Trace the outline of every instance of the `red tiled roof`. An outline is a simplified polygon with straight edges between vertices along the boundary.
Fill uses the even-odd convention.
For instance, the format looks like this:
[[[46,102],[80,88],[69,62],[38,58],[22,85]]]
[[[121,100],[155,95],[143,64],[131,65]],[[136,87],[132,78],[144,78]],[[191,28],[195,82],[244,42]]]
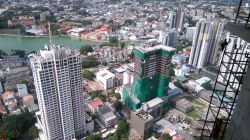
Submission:
[[[102,99],[101,101],[99,98],[95,98],[97,99],[93,99],[95,100],[89,103],[89,104],[93,109],[97,109],[98,106],[103,105]]]

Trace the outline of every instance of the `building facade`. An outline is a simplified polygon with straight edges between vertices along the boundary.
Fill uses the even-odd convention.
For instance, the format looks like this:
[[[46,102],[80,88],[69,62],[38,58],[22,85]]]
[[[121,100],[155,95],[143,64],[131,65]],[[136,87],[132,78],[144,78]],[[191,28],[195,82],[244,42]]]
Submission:
[[[160,32],[159,38],[159,42],[164,45],[172,47],[175,47],[177,42],[177,30],[174,28],[172,29],[168,32]]]
[[[41,116],[39,122],[41,122],[43,131],[45,133],[46,139],[51,140],[57,140],[61,139],[68,140],[76,138],[81,138],[85,133],[85,120],[84,101],[83,88],[82,77],[81,75],[82,71],[80,59],[80,55],[77,51],[64,47],[57,45],[52,44],[45,45],[45,49],[41,50],[35,54],[31,54],[30,57],[31,64],[38,101]]]
[[[215,56],[216,48],[218,48],[218,44],[219,44],[222,32],[224,27],[224,23],[209,21],[204,20],[200,20],[196,25],[196,29],[193,41],[190,58],[189,59],[189,64],[193,66],[194,68],[198,69],[202,69],[205,65],[213,63],[214,58]]]
[[[174,48],[165,46],[166,45],[158,45],[154,46],[145,47],[147,46],[141,46],[135,47],[134,51],[135,57],[134,74],[133,83],[132,85],[128,84],[124,85],[122,92],[122,94],[123,100],[128,107],[132,110],[138,109],[141,105],[141,104],[150,100],[156,97],[158,97],[162,98],[165,102],[166,103],[167,101],[167,91],[170,78],[169,71],[171,67],[170,62],[171,64],[171,57],[173,54],[175,50]],[[166,104],[164,105],[166,108]]]

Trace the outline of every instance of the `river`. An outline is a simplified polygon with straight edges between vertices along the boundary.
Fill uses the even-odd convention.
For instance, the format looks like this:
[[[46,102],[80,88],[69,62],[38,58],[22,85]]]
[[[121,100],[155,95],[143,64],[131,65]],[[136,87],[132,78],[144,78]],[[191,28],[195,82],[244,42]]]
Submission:
[[[4,35],[0,35],[0,50],[2,50],[6,52],[7,53],[11,53],[11,50],[14,49],[25,50],[26,52],[35,51],[36,51],[44,47],[44,44],[49,41],[48,37],[32,37],[14,36]],[[68,36],[54,36],[53,38],[53,42],[57,44],[63,45],[74,48],[80,48],[81,46],[89,44],[89,45],[98,44],[95,42],[89,41],[77,38],[72,38]]]

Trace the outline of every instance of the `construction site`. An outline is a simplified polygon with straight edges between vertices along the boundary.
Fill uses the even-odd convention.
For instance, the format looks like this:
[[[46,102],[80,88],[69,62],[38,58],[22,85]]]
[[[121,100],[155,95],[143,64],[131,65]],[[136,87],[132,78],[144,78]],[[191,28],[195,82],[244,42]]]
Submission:
[[[242,4],[245,0],[240,0],[236,15],[235,21],[227,24],[226,29],[227,34],[225,41],[221,45],[223,52],[220,62],[219,70],[209,104],[205,119],[200,121],[203,121],[203,126],[199,130],[201,135],[199,139],[205,140],[209,139],[210,140],[222,139],[229,140],[246,140],[250,138],[249,128],[250,122],[249,118],[250,116],[250,107],[249,103],[250,99],[250,73],[249,69],[250,47],[250,32],[249,23],[250,13],[242,12],[243,8]],[[220,88],[217,88],[217,85],[220,85]],[[214,104],[215,99],[217,103]]]

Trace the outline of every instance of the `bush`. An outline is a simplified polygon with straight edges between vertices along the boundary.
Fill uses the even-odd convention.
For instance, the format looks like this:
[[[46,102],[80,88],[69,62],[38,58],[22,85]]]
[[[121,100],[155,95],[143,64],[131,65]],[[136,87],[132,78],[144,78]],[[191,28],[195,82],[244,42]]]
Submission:
[[[90,71],[88,70],[84,70],[82,76],[83,74],[83,78],[85,78],[89,80],[92,80],[94,78],[94,74]]]
[[[93,58],[89,58],[91,57],[87,58],[84,60],[83,60],[82,64],[82,68],[90,68],[95,67],[100,65],[100,62]]]
[[[85,45],[80,48],[80,53],[83,54],[87,54],[89,52],[93,52],[93,48],[89,45]]]
[[[205,83],[201,86],[205,88],[203,89],[209,90],[213,90],[213,88],[211,84],[212,83],[206,82],[208,83]]]

